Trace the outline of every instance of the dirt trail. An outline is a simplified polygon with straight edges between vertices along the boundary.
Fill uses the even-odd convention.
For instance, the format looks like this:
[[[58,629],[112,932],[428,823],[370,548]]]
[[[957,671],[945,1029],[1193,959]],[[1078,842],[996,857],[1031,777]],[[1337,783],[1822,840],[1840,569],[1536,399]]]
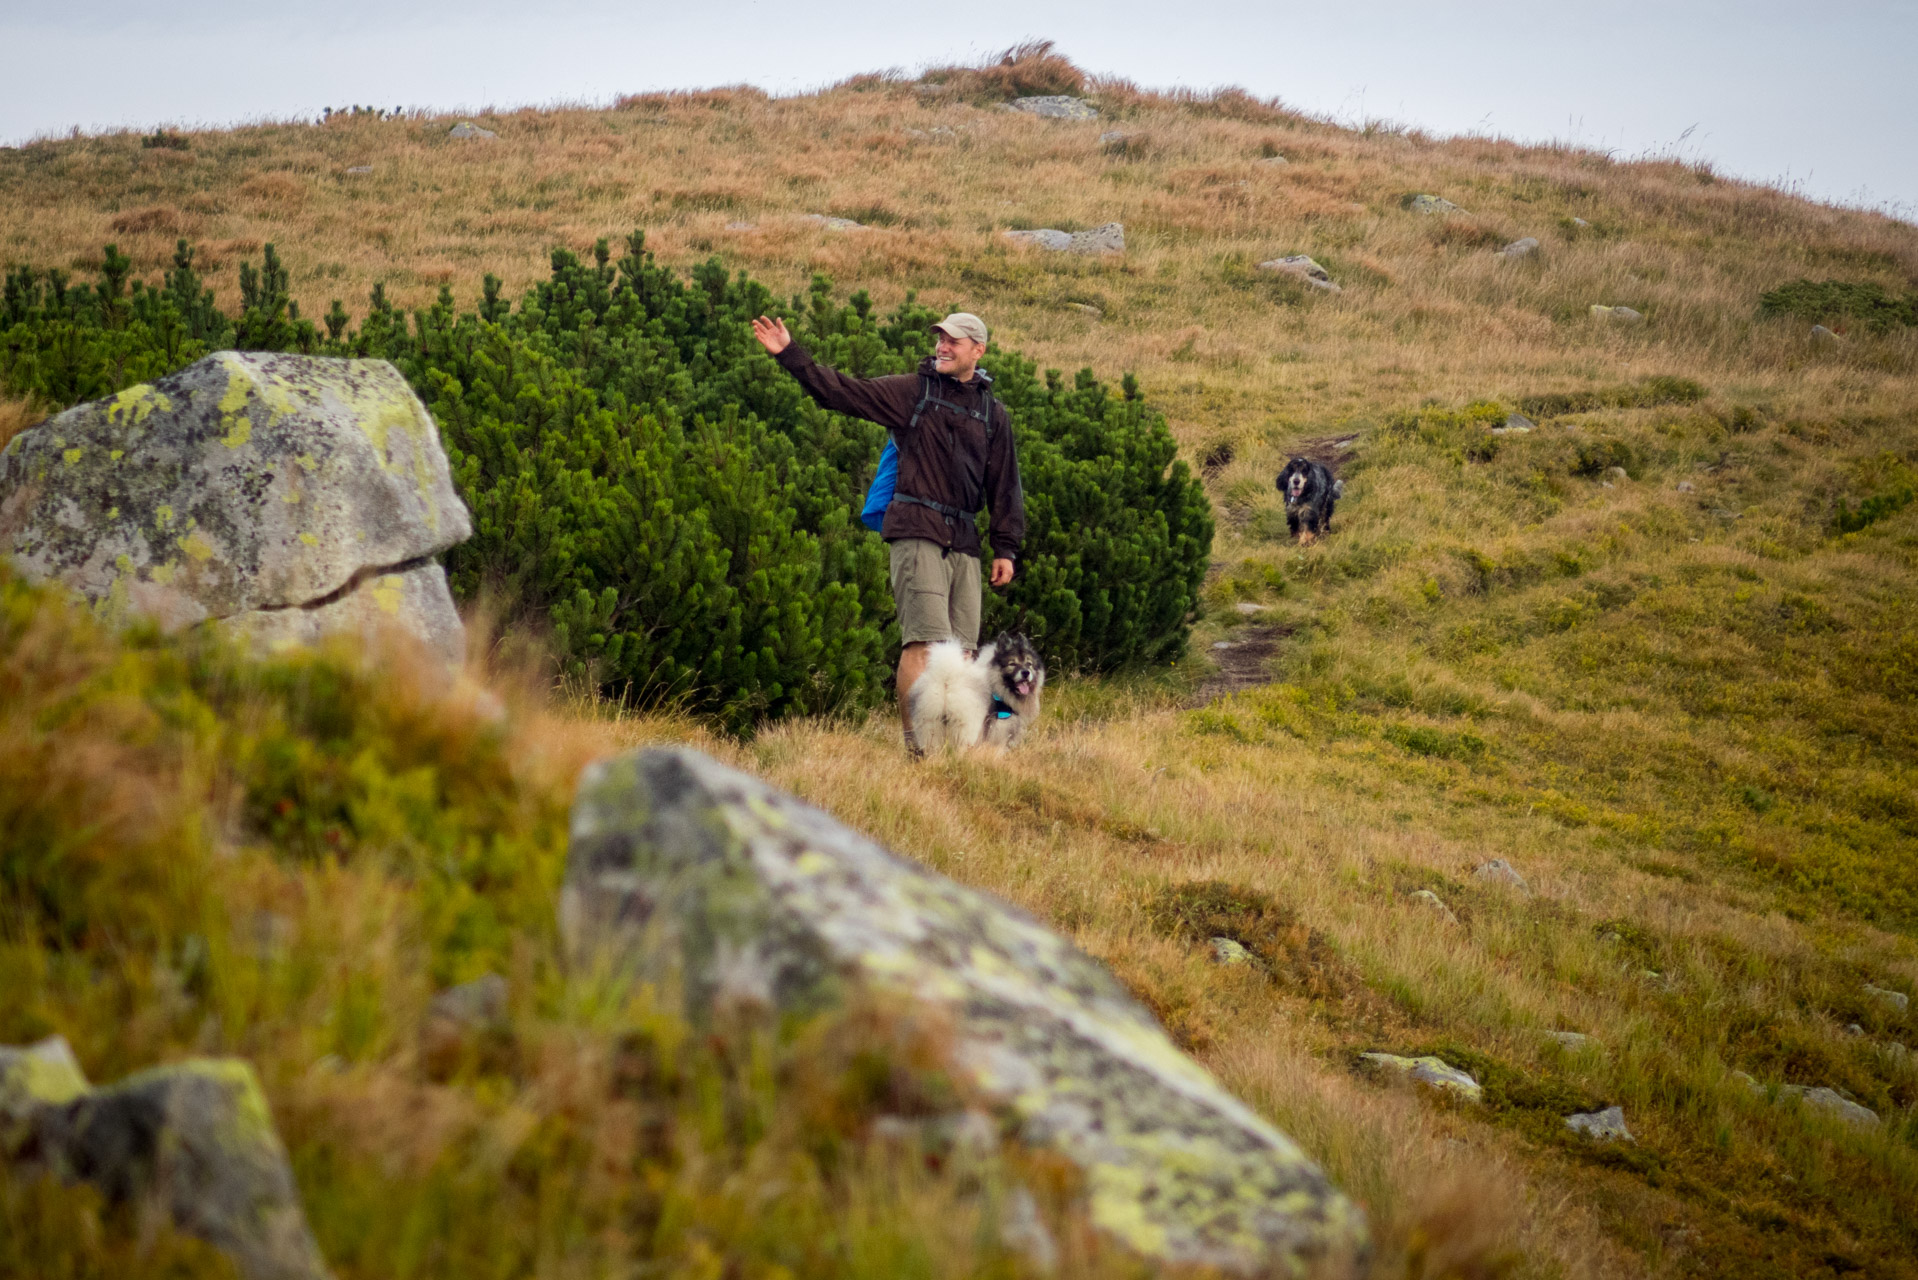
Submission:
[[[1208,654],[1219,666],[1219,671],[1202,684],[1184,705],[1188,709],[1202,707],[1219,698],[1270,682],[1272,678],[1266,664],[1277,651],[1279,640],[1291,630],[1281,625],[1250,625],[1233,629],[1228,638],[1215,643]]]

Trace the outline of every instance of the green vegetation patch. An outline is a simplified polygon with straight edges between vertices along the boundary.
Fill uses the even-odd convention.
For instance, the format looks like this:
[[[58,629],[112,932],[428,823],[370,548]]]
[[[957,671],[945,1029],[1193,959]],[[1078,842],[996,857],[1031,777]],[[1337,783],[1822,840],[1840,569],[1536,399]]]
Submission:
[[[1678,376],[1654,376],[1635,383],[1600,389],[1536,394],[1523,397],[1518,401],[1521,412],[1536,417],[1553,417],[1611,408],[1632,409],[1697,403],[1708,394],[1707,389],[1696,381]]]
[[[272,245],[260,270],[241,265],[242,314],[219,312],[184,240],[162,287],[129,279],[131,260],[108,245],[98,285],[70,285],[60,272],[11,271],[0,307],[0,389],[57,407],[102,396],[227,348],[391,359],[439,421],[457,489],[474,514],[475,535],[445,558],[458,597],[490,597],[512,620],[542,623],[566,668],[635,706],[683,706],[738,732],[781,717],[866,708],[882,698],[896,636],[884,544],[855,519],[886,438],[882,427],[820,410],[750,337],[751,317],[777,313],[820,360],[858,377],[909,373],[930,350],[929,324],[941,314],[912,298],[882,319],[862,292],[839,304],[824,276],[782,308],[763,286],[710,260],[685,278],[657,265],[636,231],[617,262],[603,239],[588,262],[563,249],[552,253],[551,275],[514,306],[487,275],[477,308],[461,311],[449,290],[412,317],[391,307],[378,287],[357,330],[337,299],[318,325],[302,317]],[[1105,672],[1172,662],[1183,653],[1210,551],[1214,523],[1203,487],[1181,460],[1165,421],[1128,376],[1115,391],[1083,369],[1071,379],[994,348],[984,359],[1015,426],[1029,522],[1017,579],[986,597],[985,629],[1019,628],[1034,636],[1054,671]]]
[[[1918,290],[1899,297],[1877,283],[1798,279],[1767,292],[1760,297],[1759,313],[1769,317],[1787,316],[1813,323],[1832,321],[1854,321],[1872,333],[1918,324]]]
[[[1244,946],[1275,981],[1313,1000],[1340,1000],[1359,986],[1359,979],[1325,934],[1302,923],[1294,911],[1259,891],[1217,880],[1168,885],[1157,891],[1146,903],[1147,922],[1159,935],[1201,945],[1220,936]]]

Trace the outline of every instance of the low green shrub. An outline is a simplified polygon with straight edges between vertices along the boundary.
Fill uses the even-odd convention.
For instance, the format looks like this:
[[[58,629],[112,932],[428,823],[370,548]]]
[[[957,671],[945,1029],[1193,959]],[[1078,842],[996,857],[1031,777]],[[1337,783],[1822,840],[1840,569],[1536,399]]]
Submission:
[[[1898,512],[1918,497],[1918,490],[1910,486],[1902,487],[1877,494],[1863,500],[1856,509],[1852,509],[1843,497],[1838,500],[1834,524],[1840,533],[1859,532],[1880,520]]]
[[[1678,376],[1661,375],[1647,378],[1635,384],[1569,392],[1545,393],[1522,397],[1519,401],[1519,410],[1532,417],[1550,417],[1594,411],[1606,408],[1642,408],[1695,403],[1707,396],[1707,389],[1696,381]]]
[[[1876,283],[1799,279],[1764,293],[1759,300],[1759,313],[1769,317],[1787,316],[1814,323],[1852,319],[1874,333],[1918,324],[1918,291],[1899,297]]]

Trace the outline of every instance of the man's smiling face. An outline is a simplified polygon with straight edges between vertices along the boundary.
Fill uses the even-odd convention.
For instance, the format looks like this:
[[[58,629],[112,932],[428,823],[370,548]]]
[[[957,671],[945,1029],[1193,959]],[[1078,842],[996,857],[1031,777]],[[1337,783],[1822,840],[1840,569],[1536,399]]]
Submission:
[[[955,338],[941,331],[935,331],[934,367],[940,372],[964,381],[970,378],[984,350],[984,344],[968,338]]]

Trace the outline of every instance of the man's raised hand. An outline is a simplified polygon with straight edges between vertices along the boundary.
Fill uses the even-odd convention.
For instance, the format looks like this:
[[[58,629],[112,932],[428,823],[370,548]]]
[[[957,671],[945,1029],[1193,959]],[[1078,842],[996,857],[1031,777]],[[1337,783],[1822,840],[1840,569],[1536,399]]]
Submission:
[[[775,356],[791,344],[792,338],[784,322],[762,315],[751,322],[754,337],[762,344],[769,353]]]

